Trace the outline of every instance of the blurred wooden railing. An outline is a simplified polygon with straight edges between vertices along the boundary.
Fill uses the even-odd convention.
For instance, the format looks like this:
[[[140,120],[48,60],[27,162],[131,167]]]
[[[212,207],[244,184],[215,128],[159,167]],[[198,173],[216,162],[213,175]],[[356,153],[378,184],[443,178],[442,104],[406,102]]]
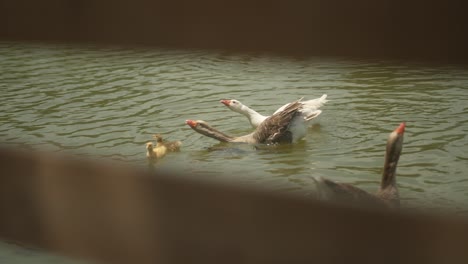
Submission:
[[[468,62],[467,19],[463,1],[356,0],[352,1],[332,0],[295,0],[286,2],[282,0],[238,0],[234,1],[202,0],[193,1],[185,0],[136,0],[132,1],[118,0],[44,0],[40,1],[24,0],[2,0],[0,4],[0,39],[54,41],[81,43],[103,43],[158,46],[177,48],[212,48],[239,51],[266,51],[290,55],[349,56],[363,58],[394,58],[443,63],[464,63]]]
[[[442,216],[382,211],[321,202],[292,196],[281,196],[263,191],[194,180],[190,177],[162,174],[152,175],[147,172],[121,165],[57,157],[51,154],[20,152],[5,148],[0,150],[0,239],[37,247],[75,257],[114,263],[339,263],[345,262],[400,263],[468,263],[468,221],[448,215]],[[368,0],[346,1],[327,0],[295,1],[219,1],[211,0],[189,1],[160,1],[138,0],[133,1],[49,0],[39,1],[0,1],[0,40],[85,43],[99,43],[184,48],[222,49],[243,52],[266,52],[297,56],[347,56],[361,58],[389,58],[428,63],[459,63],[466,66],[468,60],[467,38],[468,19],[461,1],[374,1]]]
[[[243,188],[198,180],[194,177],[158,173],[153,174],[113,163],[97,162],[59,157],[42,153],[23,153],[6,149],[0,149],[0,212],[0,236],[3,240],[14,241],[74,257],[113,263],[347,263],[375,262],[382,263],[465,263],[468,259],[468,221],[448,216],[427,215],[369,209],[322,202],[299,197],[274,194],[259,190]]]

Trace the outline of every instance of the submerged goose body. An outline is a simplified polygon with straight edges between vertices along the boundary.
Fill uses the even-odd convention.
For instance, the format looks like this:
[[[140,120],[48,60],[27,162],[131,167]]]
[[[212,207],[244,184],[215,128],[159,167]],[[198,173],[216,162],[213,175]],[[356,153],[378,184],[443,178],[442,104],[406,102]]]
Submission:
[[[405,128],[405,123],[401,123],[399,127],[390,134],[387,141],[385,159],[380,187],[376,193],[372,194],[346,183],[338,183],[321,177],[318,181],[318,187],[322,198],[347,202],[362,202],[373,205],[383,205],[388,207],[395,208],[400,206],[399,192],[396,183],[396,170],[403,145],[403,139]]]
[[[262,115],[256,111],[243,104],[239,101],[235,99],[226,99],[219,101],[231,110],[235,112],[239,113],[247,117],[250,123],[254,128],[258,127],[261,123],[269,117]],[[300,113],[303,118],[302,122],[298,119],[294,126],[303,126],[305,127],[309,125],[309,120],[306,120],[307,117],[313,115],[317,116],[320,115],[321,111],[319,108],[325,104],[329,100],[326,100],[327,96],[325,93],[322,97],[305,101],[299,100],[302,106]],[[274,112],[274,114],[282,111],[292,103],[287,103]]]
[[[255,131],[247,135],[236,137],[228,135],[212,127],[202,120],[187,120],[186,122],[192,129],[201,134],[218,140],[222,142],[233,142],[255,144],[260,144],[293,143],[303,136],[303,135],[295,133],[291,128],[294,124],[295,120],[299,118],[302,119],[300,111],[304,107],[299,100],[289,104],[287,107],[264,120],[255,130]],[[307,118],[314,119],[317,115],[313,114]]]

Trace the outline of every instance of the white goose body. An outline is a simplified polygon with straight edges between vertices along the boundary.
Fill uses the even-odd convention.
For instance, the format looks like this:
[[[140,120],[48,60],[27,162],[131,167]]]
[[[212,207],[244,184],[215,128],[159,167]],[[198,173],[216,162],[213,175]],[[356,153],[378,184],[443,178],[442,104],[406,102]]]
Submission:
[[[325,93],[322,97],[305,101],[302,101],[302,97],[299,101],[302,107],[299,111],[300,114],[295,117],[291,122],[289,129],[293,135],[293,143],[305,136],[307,132],[307,128],[311,123],[310,121],[316,117],[321,114],[322,111],[317,109],[325,104],[328,100],[326,100],[327,96]],[[233,99],[229,100],[221,100],[220,102],[227,106],[230,109],[235,112],[237,112],[246,116],[253,127],[256,128],[265,120],[269,117],[262,115],[254,110],[243,104],[240,101]],[[274,114],[278,113],[282,111],[292,103],[287,103],[274,112]]]

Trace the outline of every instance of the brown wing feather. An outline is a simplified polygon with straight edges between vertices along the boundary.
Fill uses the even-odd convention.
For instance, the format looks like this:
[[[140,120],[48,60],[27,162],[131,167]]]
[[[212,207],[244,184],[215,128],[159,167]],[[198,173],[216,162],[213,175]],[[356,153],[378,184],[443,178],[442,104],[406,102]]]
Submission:
[[[289,104],[284,110],[273,115],[268,118],[259,125],[252,136],[260,143],[292,143],[292,133],[288,130],[292,119],[298,114],[298,111],[303,107],[299,100]]]

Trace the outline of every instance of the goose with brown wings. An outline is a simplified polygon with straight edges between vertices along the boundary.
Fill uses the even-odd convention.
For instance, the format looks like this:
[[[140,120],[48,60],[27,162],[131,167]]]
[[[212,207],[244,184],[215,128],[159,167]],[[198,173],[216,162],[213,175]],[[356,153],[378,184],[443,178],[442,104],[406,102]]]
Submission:
[[[314,118],[319,115],[315,113],[303,118],[301,111],[304,105],[298,100],[291,103],[281,111],[278,112],[264,120],[252,133],[241,136],[230,136],[218,130],[211,126],[203,120],[186,120],[186,124],[190,126],[195,131],[205,136],[213,138],[222,142],[233,142],[255,144],[262,144],[293,143],[300,139],[303,135],[297,135],[294,131],[290,129],[291,125],[298,119],[302,119],[306,118],[309,120]]]

